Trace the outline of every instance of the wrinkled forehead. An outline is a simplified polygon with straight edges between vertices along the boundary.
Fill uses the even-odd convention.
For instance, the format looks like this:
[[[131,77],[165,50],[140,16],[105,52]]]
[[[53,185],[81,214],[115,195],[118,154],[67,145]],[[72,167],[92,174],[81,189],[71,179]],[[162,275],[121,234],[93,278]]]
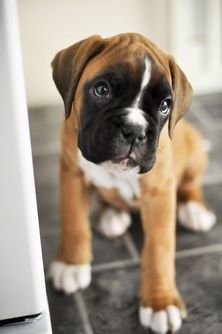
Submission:
[[[171,78],[169,72],[169,70],[153,58],[149,53],[145,53],[141,55],[137,55],[126,54],[121,57],[117,53],[113,54],[101,54],[91,60],[87,65],[83,72],[81,80],[82,83],[95,79],[96,77],[105,75],[108,73],[115,74],[116,78],[130,77],[135,79],[140,78],[145,74],[152,80],[158,80],[158,78],[162,78],[167,81],[168,81],[171,86]]]
[[[108,75],[115,76],[116,81],[118,78],[123,81],[125,80],[142,82],[141,81],[145,73],[151,83],[162,82],[168,83],[169,88],[171,85],[171,78],[168,64],[168,60],[165,54],[158,49],[154,49],[145,47],[141,44],[133,43],[127,45],[121,44],[121,45],[113,43],[112,39],[99,54],[88,62],[82,74],[78,87],[76,96],[81,96],[81,92],[86,82],[92,81],[99,76]]]
[[[130,67],[130,71],[138,71],[144,68],[145,58],[152,64],[151,69],[155,69],[155,73],[158,69],[169,81],[170,77],[167,55],[150,42],[147,46],[142,42],[135,39],[126,37],[121,39],[117,36],[104,40],[104,47],[102,51],[96,57],[91,59],[85,69],[85,73],[88,78],[95,76],[98,72],[102,72],[106,68],[118,63],[124,64],[129,67]]]

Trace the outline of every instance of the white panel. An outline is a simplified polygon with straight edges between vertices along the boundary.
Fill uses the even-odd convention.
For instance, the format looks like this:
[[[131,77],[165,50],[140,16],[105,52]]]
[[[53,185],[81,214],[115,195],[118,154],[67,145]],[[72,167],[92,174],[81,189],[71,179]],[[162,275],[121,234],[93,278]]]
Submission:
[[[169,35],[169,39],[170,51],[174,56],[186,74],[194,89],[194,93],[209,93],[222,91],[222,64],[221,60],[222,38],[222,27],[221,23],[222,7],[221,8],[222,0],[168,0],[169,8],[168,20],[170,24]]]
[[[38,222],[30,141],[27,112],[22,67],[15,2],[14,0],[1,0],[0,5],[0,99],[0,154],[1,158],[0,169],[0,262],[1,266],[0,281],[0,320],[39,313],[46,309],[46,299]]]
[[[222,60],[221,56],[222,46],[222,22],[221,18],[222,12],[222,0],[206,0],[206,37],[205,60],[205,64],[213,70],[219,70],[222,66]]]
[[[169,21],[171,22],[171,32],[170,30],[171,39],[170,52],[175,56],[178,63],[186,70],[193,68],[197,69],[202,67],[204,59],[203,55],[204,47],[204,30],[201,29],[203,23],[202,18],[204,10],[203,8],[204,0],[170,0],[170,5],[171,9],[169,17]]]

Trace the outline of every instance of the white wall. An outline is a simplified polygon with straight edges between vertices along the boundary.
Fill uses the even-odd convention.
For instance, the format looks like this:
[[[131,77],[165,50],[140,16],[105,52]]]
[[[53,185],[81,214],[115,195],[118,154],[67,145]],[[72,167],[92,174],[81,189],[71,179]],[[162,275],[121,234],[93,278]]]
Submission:
[[[173,54],[180,65],[184,69],[196,92],[206,92],[222,90],[221,21],[222,7],[222,0],[18,0],[18,5],[20,22],[25,76],[28,102],[29,106],[50,105],[62,102],[52,80],[50,63],[57,51],[93,34],[99,34],[105,37],[124,32],[139,32],[152,40],[162,48]]]
[[[147,36],[163,47],[166,47],[166,39],[164,36],[166,30],[164,27],[165,21],[164,11],[166,4],[166,0],[109,0],[111,1],[100,0],[18,0],[18,4],[22,42],[24,66],[28,104],[32,106],[41,105],[48,105],[61,102],[60,98],[51,78],[51,73],[50,62],[57,51],[74,43],[92,34],[99,34],[105,37],[124,32],[138,32]],[[160,19],[160,25],[153,24],[156,18],[153,11],[158,11],[158,19]]]

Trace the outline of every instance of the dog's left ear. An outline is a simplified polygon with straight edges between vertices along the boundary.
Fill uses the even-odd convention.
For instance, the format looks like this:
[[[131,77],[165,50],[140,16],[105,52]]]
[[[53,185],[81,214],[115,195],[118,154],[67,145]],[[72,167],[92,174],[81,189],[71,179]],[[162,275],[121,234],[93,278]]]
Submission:
[[[103,50],[104,43],[103,39],[99,35],[94,35],[75,44],[57,53],[53,60],[51,64],[53,72],[53,78],[57,88],[64,102],[65,110],[65,114],[66,118],[70,117],[72,104],[77,86],[83,71],[88,62],[99,53]]]
[[[180,119],[188,111],[191,104],[192,98],[192,88],[185,75],[183,72],[176,63],[173,57],[169,56],[169,67],[171,76],[173,92],[174,92],[174,101],[173,108],[170,115],[169,124],[169,135],[172,140],[175,125]]]

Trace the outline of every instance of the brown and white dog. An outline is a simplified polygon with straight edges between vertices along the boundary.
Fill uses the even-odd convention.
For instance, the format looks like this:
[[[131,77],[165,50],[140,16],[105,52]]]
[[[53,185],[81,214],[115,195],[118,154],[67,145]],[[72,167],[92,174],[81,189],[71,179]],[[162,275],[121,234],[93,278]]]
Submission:
[[[193,127],[183,120],[176,124],[189,109],[191,102],[192,89],[184,74],[172,58],[144,37],[138,34],[128,33],[104,39],[99,36],[92,36],[59,52],[55,57],[52,63],[54,81],[64,101],[66,118],[62,130],[62,147],[60,165],[60,205],[62,225],[61,246],[57,257],[50,267],[50,274],[54,287],[68,294],[88,286],[91,279],[90,263],[92,259],[91,246],[91,235],[89,221],[89,198],[91,186],[95,186],[104,204],[100,220],[100,229],[108,236],[117,236],[124,232],[130,223],[129,210],[140,210],[144,234],[144,242],[141,263],[141,288],[140,293],[141,303],[139,313],[141,324],[151,328],[154,332],[163,334],[170,330],[174,332],[180,328],[185,306],[178,292],[175,281],[175,235],[176,211],[181,224],[193,230],[209,230],[215,222],[215,216],[205,206],[201,188],[201,177],[206,168],[207,160],[201,137]]]

